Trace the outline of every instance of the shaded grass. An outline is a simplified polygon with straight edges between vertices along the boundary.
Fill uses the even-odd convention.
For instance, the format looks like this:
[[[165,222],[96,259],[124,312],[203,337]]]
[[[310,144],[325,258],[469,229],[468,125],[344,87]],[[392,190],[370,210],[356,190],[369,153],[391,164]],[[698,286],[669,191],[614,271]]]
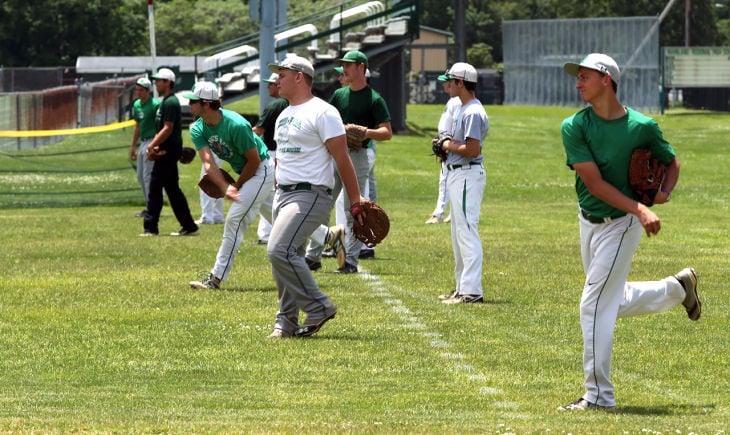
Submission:
[[[141,220],[131,217],[141,203],[93,207],[3,209],[0,213],[0,264],[6,265],[0,287],[0,431],[241,432],[335,432],[522,433],[537,432],[594,433],[725,433],[730,422],[728,342],[727,210],[725,137],[729,114],[670,114],[657,118],[682,160],[682,178],[671,203],[656,208],[664,223],[660,236],[642,241],[635,258],[631,279],[658,279],[691,264],[699,271],[704,310],[701,322],[689,322],[680,306],[663,315],[623,319],[617,325],[613,370],[619,404],[618,413],[560,414],[553,409],[576,398],[582,393],[581,344],[578,311],[582,274],[580,266],[573,173],[567,169],[557,127],[570,108],[487,107],[492,127],[484,150],[488,177],[480,229],[485,251],[484,283],[487,303],[479,306],[445,306],[434,298],[453,286],[453,263],[448,225],[423,225],[436,201],[438,167],[430,153],[431,130],[441,111],[441,106],[409,106],[408,122],[414,132],[379,145],[377,171],[380,202],[392,217],[391,234],[377,250],[376,260],[361,262],[361,276],[337,276],[331,259],[315,277],[340,309],[338,316],[310,340],[267,341],[276,310],[276,290],[263,246],[255,246],[255,228],[249,229],[232,274],[221,292],[190,291],[186,283],[212,266],[222,226],[205,226],[200,237],[139,239]],[[181,183],[195,214],[199,208],[195,186],[200,166],[181,166]],[[160,225],[163,234],[179,227],[167,206]],[[122,186],[135,186],[131,170]],[[109,143],[126,143],[126,131]]]

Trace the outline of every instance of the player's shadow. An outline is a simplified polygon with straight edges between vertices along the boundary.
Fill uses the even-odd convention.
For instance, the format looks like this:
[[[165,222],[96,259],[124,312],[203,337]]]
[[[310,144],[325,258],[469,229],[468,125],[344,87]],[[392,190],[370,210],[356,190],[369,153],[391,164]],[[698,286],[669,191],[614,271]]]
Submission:
[[[258,292],[263,293],[274,292],[278,292],[278,289],[275,287],[232,287],[228,288],[224,288],[220,290],[224,291],[233,292],[245,293]]]
[[[623,414],[655,416],[674,415],[705,415],[708,409],[715,409],[717,405],[711,404],[665,404],[667,405],[649,406],[630,406],[617,408],[617,412]]]

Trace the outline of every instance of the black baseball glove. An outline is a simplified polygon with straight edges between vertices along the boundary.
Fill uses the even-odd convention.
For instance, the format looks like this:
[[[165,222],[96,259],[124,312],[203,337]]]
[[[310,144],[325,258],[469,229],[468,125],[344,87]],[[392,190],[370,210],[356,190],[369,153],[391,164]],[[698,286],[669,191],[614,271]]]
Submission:
[[[433,154],[437,156],[441,162],[445,161],[447,157],[447,152],[443,148],[443,143],[448,140],[452,140],[452,136],[444,133],[440,133],[439,135],[435,136],[432,142],[432,148]]]
[[[188,164],[192,162],[194,160],[196,153],[195,149],[191,147],[184,147],[183,146],[181,155],[179,159],[179,162],[183,164]]]

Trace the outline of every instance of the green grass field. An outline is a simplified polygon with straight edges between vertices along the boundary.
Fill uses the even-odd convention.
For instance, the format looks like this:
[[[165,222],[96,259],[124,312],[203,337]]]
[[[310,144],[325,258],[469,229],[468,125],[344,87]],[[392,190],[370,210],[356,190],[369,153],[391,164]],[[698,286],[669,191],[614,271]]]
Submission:
[[[391,232],[372,260],[362,260],[360,275],[335,275],[336,261],[328,258],[315,277],[340,310],[337,317],[310,339],[268,340],[277,307],[276,289],[263,246],[254,245],[256,228],[250,227],[231,276],[221,291],[192,291],[186,283],[212,267],[223,227],[206,225],[198,238],[138,238],[143,223],[133,215],[143,207],[126,155],[131,129],[101,136],[70,138],[57,145],[21,153],[0,154],[0,265],[0,432],[61,432],[210,433],[214,432],[299,433],[530,433],[725,434],[730,426],[730,396],[728,247],[730,203],[728,185],[730,115],[673,111],[657,119],[682,161],[681,179],[670,204],[655,207],[664,225],[659,235],[642,241],[633,262],[632,280],[660,279],[690,265],[698,270],[704,311],[700,322],[690,322],[681,306],[661,315],[623,319],[617,324],[613,366],[618,412],[560,413],[554,409],[582,395],[581,337],[578,310],[582,282],[573,174],[566,166],[559,133],[560,121],[574,109],[488,106],[491,128],[484,150],[488,179],[483,203],[480,231],[485,251],[484,268],[485,305],[442,305],[435,296],[453,289],[453,259],[448,225],[424,225],[435,204],[439,166],[430,154],[430,140],[442,106],[408,106],[409,132],[378,145],[377,173],[379,202],[391,214]],[[200,163],[182,167],[181,182],[196,218],[200,210],[196,185]],[[179,229],[169,207],[164,207],[160,227],[162,235]],[[106,147],[114,149],[92,153],[39,157],[45,154]]]

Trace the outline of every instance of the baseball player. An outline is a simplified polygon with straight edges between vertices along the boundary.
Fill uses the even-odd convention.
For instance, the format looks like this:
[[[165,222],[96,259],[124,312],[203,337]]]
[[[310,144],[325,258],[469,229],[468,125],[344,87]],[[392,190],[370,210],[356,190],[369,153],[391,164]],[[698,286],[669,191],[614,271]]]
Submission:
[[[276,82],[278,75],[273,72],[269,78],[262,80],[267,83],[269,95],[273,100],[268,103],[255,126],[253,128],[253,132],[262,138],[268,149],[270,157],[275,162],[276,144],[274,137],[275,123],[278,116],[288,105],[288,101],[280,97]],[[260,215],[257,231],[258,239],[257,244],[267,244],[271,228],[271,223],[264,215]]]
[[[450,215],[444,218],[446,208],[448,204],[448,198],[446,194],[446,176],[448,172],[444,162],[441,162],[441,169],[439,179],[439,188],[436,206],[431,216],[425,223],[429,224],[450,223]],[[461,106],[461,101],[459,97],[451,97],[448,101],[440,117],[438,125],[438,133],[441,134],[449,133],[452,126],[453,120]],[[444,91],[448,93],[450,82],[446,73],[437,77],[437,81],[441,81]]]
[[[171,233],[172,236],[193,236],[198,234],[199,228],[192,217],[187,200],[179,185],[178,161],[182,153],[182,145],[181,106],[174,92],[174,86],[176,79],[174,72],[167,68],[161,68],[151,77],[154,81],[156,89],[162,100],[155,116],[156,134],[147,147],[148,156],[155,155],[154,165],[152,170],[149,188],[149,198],[147,210],[144,217],[144,232],[141,236],[155,236],[159,234],[158,224],[163,204],[163,189],[167,194],[170,205],[181,227],[179,231]]]
[[[628,184],[628,169],[632,152],[638,148],[649,148],[660,163],[667,165],[666,176],[662,189],[653,199],[656,204],[667,203],[678,179],[680,164],[655,121],[621,104],[616,95],[621,73],[614,59],[604,54],[592,53],[579,63],[565,63],[564,68],[567,73],[577,78],[576,86],[583,101],[591,105],[563,121],[561,131],[568,165],[576,174],[575,188],[578,196],[581,252],[585,278],[580,305],[580,321],[583,337],[583,363],[585,391],[581,399],[557,409],[564,411],[581,411],[589,409],[613,410],[615,406],[614,388],[610,378],[613,338],[616,318],[663,312],[682,302],[691,320],[698,320],[701,313],[701,304],[697,294],[697,276],[693,268],[686,268],[672,277],[646,282],[627,282],[633,255],[641,239],[642,229],[649,236],[657,234],[661,228],[659,216],[639,201]]]
[[[253,133],[250,123],[240,115],[229,110],[221,109],[217,85],[209,82],[197,82],[192,92],[184,95],[190,102],[191,113],[198,118],[190,129],[191,138],[209,176],[220,186],[226,186],[225,197],[233,201],[226,217],[222,240],[213,269],[203,281],[193,281],[189,283],[192,288],[201,289],[217,289],[230,273],[234,259],[238,251],[245,232],[262,208],[267,215],[271,216],[271,203],[273,199],[274,165],[261,138]],[[235,184],[226,185],[213,155],[229,163],[238,176]]]
[[[155,115],[159,106],[159,101],[152,96],[152,83],[148,78],[142,77],[137,80],[134,91],[133,118],[135,121],[135,126],[132,141],[130,148],[130,159],[136,162],[137,176],[146,204],[149,202],[149,186],[152,170],[154,163],[147,158],[147,147],[154,137],[156,133],[155,120]],[[136,214],[137,217],[144,217],[146,210]]]
[[[455,289],[450,293],[438,296],[444,304],[483,303],[482,269],[483,251],[478,229],[481,207],[486,181],[486,174],[483,165],[482,147],[489,128],[489,121],[482,104],[475,96],[477,80],[477,70],[468,63],[459,62],[454,64],[446,73],[446,78],[449,82],[448,91],[450,96],[459,98],[461,106],[453,120],[450,130],[452,140],[443,141],[442,147],[447,153],[445,165],[448,172],[446,182],[447,196],[453,210],[451,222],[452,244],[455,261]]]
[[[288,56],[278,64],[268,65],[271,71],[280,74],[277,83],[281,96],[289,100],[290,105],[278,117],[275,134],[277,144],[276,189],[273,211],[274,219],[267,250],[278,289],[279,305],[273,331],[268,338],[305,337],[314,334],[328,321],[336,316],[337,309],[318,286],[304,258],[304,247],[310,234],[329,217],[332,204],[332,189],[335,183],[334,161],[352,206],[351,211],[356,219],[361,220],[361,197],[356,174],[348,154],[343,123],[336,109],[312,94],[313,66],[308,60],[298,56]],[[307,314],[303,325],[298,323],[300,309]]]
[[[366,127],[365,136],[361,149],[350,149],[349,153],[356,172],[360,191],[365,191],[368,182],[369,165],[367,149],[372,146],[371,141],[386,141],[392,138],[392,130],[389,111],[383,98],[367,84],[366,71],[368,67],[368,57],[363,53],[356,50],[348,51],[337,63],[343,68],[343,73],[348,85],[336,90],[329,101],[339,112],[344,123]],[[358,258],[363,244],[352,235],[352,216],[347,214],[347,229],[346,248],[347,254],[346,263],[338,269],[336,273],[350,274],[358,272]],[[321,260],[321,249],[308,249],[307,258],[311,261],[317,262]],[[334,191],[336,197],[342,188],[340,177],[336,176]],[[349,208],[350,204],[346,197],[345,208]]]

